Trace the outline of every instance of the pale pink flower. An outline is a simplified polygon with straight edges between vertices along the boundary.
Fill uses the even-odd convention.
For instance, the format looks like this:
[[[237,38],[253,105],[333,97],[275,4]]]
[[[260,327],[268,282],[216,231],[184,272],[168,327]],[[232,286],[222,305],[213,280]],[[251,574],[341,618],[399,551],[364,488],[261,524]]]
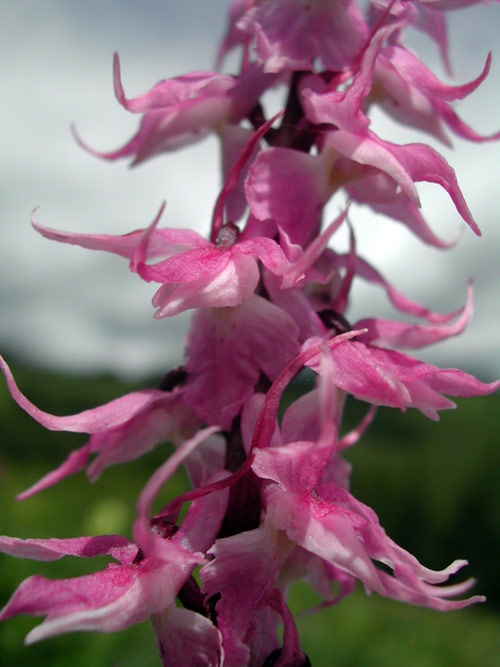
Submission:
[[[358,133],[348,130],[333,128],[324,135],[322,151],[317,157],[287,148],[271,148],[260,153],[251,165],[245,187],[246,195],[252,214],[260,220],[271,220],[288,234],[293,242],[302,245],[307,244],[318,228],[322,209],[334,192],[344,185],[353,199],[368,203],[381,212],[392,212],[424,241],[440,246],[446,245],[433,234],[418,211],[420,202],[414,182],[425,181],[438,184],[448,192],[459,213],[476,234],[480,233],[459,187],[454,171],[439,153],[422,144],[397,145],[380,139],[368,129]],[[331,105],[325,100],[324,115],[318,106],[310,114],[310,119],[318,123],[329,123]],[[311,94],[309,98],[312,106],[319,99]]]

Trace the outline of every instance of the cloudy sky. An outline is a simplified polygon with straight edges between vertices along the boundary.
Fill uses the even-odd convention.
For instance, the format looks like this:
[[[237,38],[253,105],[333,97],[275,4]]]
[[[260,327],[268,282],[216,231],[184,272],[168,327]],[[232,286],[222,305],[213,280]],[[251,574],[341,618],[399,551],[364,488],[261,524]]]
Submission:
[[[46,226],[75,231],[123,233],[149,224],[164,199],[168,202],[163,224],[207,231],[218,187],[217,146],[213,139],[178,153],[159,157],[133,170],[125,162],[107,163],[91,157],[76,145],[70,133],[71,122],[90,145],[102,150],[115,149],[134,133],[138,120],[119,106],[113,97],[111,71],[113,51],[120,53],[124,86],[128,97],[144,92],[159,80],[197,69],[212,69],[215,47],[224,29],[227,0],[149,0],[145,4],[134,0],[0,0],[1,171],[0,194],[0,349],[8,355],[22,355],[31,362],[73,370],[109,370],[133,375],[160,370],[181,359],[187,318],[153,321],[150,299],[155,289],[128,273],[125,260],[47,241],[30,229],[30,212],[38,205],[37,220]],[[478,371],[483,379],[500,375],[499,328],[500,170],[500,144],[470,145],[457,139],[454,151],[443,151],[456,170],[463,191],[484,235],[479,240],[466,228],[458,246],[445,254],[422,246],[402,228],[358,210],[352,213],[361,251],[410,296],[442,311],[456,309],[463,300],[467,278],[474,277],[476,300],[474,319],[466,334],[431,351],[425,357],[442,364]],[[500,129],[500,5],[455,11],[450,20],[451,59],[457,83],[467,81],[480,73],[489,49],[493,49],[493,63],[489,78],[473,96],[459,105],[458,113],[478,131],[485,134]],[[451,239],[461,223],[450,201],[434,186],[419,187],[426,215],[436,232]],[[352,317],[380,315],[385,307],[383,299],[361,286],[355,294]],[[375,119],[383,138],[403,142],[423,140],[391,126],[384,118]],[[438,75],[445,78],[432,45],[415,37],[413,43],[424,48],[428,64],[433,62]]]

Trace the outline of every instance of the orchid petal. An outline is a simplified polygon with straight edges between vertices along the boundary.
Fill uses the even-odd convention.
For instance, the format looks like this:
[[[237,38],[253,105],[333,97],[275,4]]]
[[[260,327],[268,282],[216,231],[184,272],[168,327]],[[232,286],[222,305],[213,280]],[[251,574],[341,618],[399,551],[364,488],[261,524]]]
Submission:
[[[186,368],[192,375],[192,379],[186,388],[185,399],[199,417],[208,423],[214,421],[229,430],[232,420],[252,393],[261,371],[273,381],[283,367],[298,351],[297,328],[289,316],[277,307],[260,297],[253,295],[237,308],[199,311],[195,316],[187,347],[188,362]],[[220,363],[224,358],[228,363]],[[274,343],[280,340],[279,347]]]

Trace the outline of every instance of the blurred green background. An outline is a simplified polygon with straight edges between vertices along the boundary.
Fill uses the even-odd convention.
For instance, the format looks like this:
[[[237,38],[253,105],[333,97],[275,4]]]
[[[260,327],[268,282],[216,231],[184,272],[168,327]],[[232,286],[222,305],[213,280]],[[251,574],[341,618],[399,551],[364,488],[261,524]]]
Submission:
[[[395,665],[414,667],[492,667],[500,665],[500,582],[497,575],[500,550],[500,453],[497,443],[500,396],[460,400],[456,411],[445,411],[437,424],[417,413],[380,409],[374,425],[347,456],[353,464],[352,490],[359,499],[374,508],[389,535],[427,566],[440,569],[456,558],[467,558],[470,564],[462,577],[474,576],[479,580],[474,592],[486,594],[489,602],[457,612],[439,613],[364,594],[362,588],[335,607],[299,617],[298,623],[304,649],[315,667],[385,667]],[[13,497],[60,463],[70,450],[85,443],[85,436],[46,432],[14,404],[2,380],[0,384],[0,533],[22,537],[69,537],[89,534],[118,533],[130,536],[137,496],[148,477],[164,459],[169,449],[163,444],[138,461],[108,469],[93,485],[81,473],[29,500],[18,502]],[[23,617],[0,624],[0,664],[12,666],[32,664],[58,667],[100,665],[123,667],[160,664],[148,622],[117,634],[73,633],[24,647],[23,636],[42,619]],[[69,376],[11,364],[19,386],[36,405],[55,414],[67,414],[86,409],[138,388],[138,383],[128,383],[109,376],[95,377]],[[0,603],[4,604],[20,582],[35,572],[53,578],[75,576],[103,568],[105,559],[84,560],[68,558],[48,564],[0,556]],[[305,585],[298,585],[292,596],[292,607],[298,612],[318,602]],[[347,409],[346,425],[353,424],[367,407],[352,400]],[[186,482],[180,473],[166,491],[174,497]]]

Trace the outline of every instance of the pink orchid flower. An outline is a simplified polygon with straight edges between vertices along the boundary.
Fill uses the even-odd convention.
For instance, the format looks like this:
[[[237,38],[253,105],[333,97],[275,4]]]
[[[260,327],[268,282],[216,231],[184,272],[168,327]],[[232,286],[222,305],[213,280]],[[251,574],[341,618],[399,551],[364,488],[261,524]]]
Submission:
[[[479,396],[493,394],[500,386],[500,381],[483,383],[472,376],[456,369],[441,369],[394,350],[385,349],[365,344],[359,340],[339,340],[340,335],[325,344],[330,348],[334,369],[331,376],[336,386],[359,399],[378,405],[384,405],[405,410],[409,407],[414,407],[433,420],[439,420],[438,411],[455,407],[454,403],[443,395],[462,396]],[[316,355],[305,363],[319,373],[319,355]],[[303,346],[305,350],[317,348],[319,340],[312,339]]]
[[[449,59],[448,50],[448,38],[445,12],[463,8],[477,4],[483,4],[483,0],[430,0],[416,0],[410,3],[403,0],[370,0],[372,12],[371,22],[374,23],[382,17],[387,21],[388,14],[398,21],[403,20],[406,26],[410,26],[420,31],[429,37],[437,47],[447,74],[451,75],[452,70]]]
[[[256,60],[262,63],[266,72],[280,72],[284,70],[308,70],[319,60],[326,69],[343,70],[358,54],[368,36],[368,28],[357,5],[351,0],[335,0],[331,2],[321,2],[305,3],[301,0],[282,0],[278,3],[271,0],[265,0],[261,2],[234,3],[229,31],[219,55],[220,58],[239,42],[246,47],[248,41],[253,42]]]
[[[98,157],[108,160],[133,157],[132,167],[158,154],[177,150],[182,147],[199,141],[210,134],[216,133],[221,140],[223,176],[226,177],[250,138],[251,131],[239,125],[241,120],[251,116],[258,105],[259,98],[266,90],[275,86],[281,81],[278,75],[266,73],[256,64],[248,67],[240,77],[233,77],[214,72],[196,72],[159,82],[149,92],[132,99],[126,97],[122,86],[119,55],[115,53],[113,65],[114,89],[118,101],[127,111],[143,114],[139,130],[133,138],[117,151],[101,152],[90,148],[74,131],[77,141],[85,150]],[[230,219],[238,219],[243,213],[245,204],[242,199],[243,177],[247,170],[243,170],[239,185],[228,197],[227,207]]]
[[[254,293],[260,278],[258,261],[274,273],[280,275],[285,271],[288,261],[279,244],[271,238],[263,236],[240,239],[239,228],[232,222],[224,223],[224,211],[230,196],[237,190],[241,175],[260,139],[271,126],[274,117],[253,134],[229,172],[214,209],[212,225],[212,242],[192,230],[172,229],[156,229],[164,208],[164,204],[149,228],[121,236],[68,233],[47,228],[32,221],[35,228],[46,238],[95,250],[104,250],[130,259],[130,268],[147,281],[154,281],[162,284],[153,298],[153,305],[158,309],[154,317],[160,318],[172,316],[190,308],[211,308],[234,307],[240,305]],[[153,264],[147,262],[159,257],[160,261]]]
[[[134,530],[135,544],[120,536],[106,536],[53,540],[23,540],[5,537],[0,538],[0,551],[21,557],[46,561],[56,560],[66,555],[89,557],[100,555],[111,555],[119,563],[109,565],[101,572],[65,580],[50,580],[36,575],[23,582],[0,614],[2,620],[18,614],[45,615],[46,620],[27,635],[26,642],[31,643],[47,637],[76,630],[99,630],[107,632],[122,630],[151,616],[164,613],[173,603],[194,567],[205,560],[202,552],[206,550],[219,530],[227,502],[227,492],[212,493],[193,503],[180,528],[164,521],[154,521],[151,530],[149,516],[153,500],[161,487],[183,461],[203,440],[218,429],[212,427],[200,432],[182,445],[152,477],[140,495]],[[218,630],[192,613],[182,615],[175,622],[187,623],[183,633],[203,639],[203,646],[191,646],[192,655],[214,654],[214,639],[218,637]],[[161,616],[154,625],[162,633],[163,625]],[[168,661],[168,647],[164,647],[167,657],[163,664],[182,664]]]
[[[0,369],[5,376],[10,393],[19,406],[38,422],[50,430],[91,434],[89,440],[83,447],[70,453],[66,460],[56,469],[46,475],[34,485],[18,496],[19,500],[27,498],[86,468],[90,480],[96,480],[103,470],[112,465],[136,459],[160,443],[168,440],[177,445],[187,437],[193,436],[201,426],[200,422],[183,400],[181,388],[176,387],[171,391],[156,389],[146,389],[130,393],[103,405],[74,415],[59,417],[40,410],[19,390],[5,361],[0,356]],[[90,463],[89,458],[96,455]]]
[[[276,529],[285,531],[290,540],[363,582],[367,592],[375,591],[384,596],[440,610],[457,609],[485,599],[480,596],[453,602],[447,598],[465,593],[474,584],[472,580],[446,587],[438,586],[465,565],[466,561],[456,561],[444,570],[438,572],[425,568],[415,559],[389,539],[381,527],[374,512],[352,497],[348,492],[331,482],[321,483],[321,471],[329,454],[318,449],[317,443],[295,442],[282,447],[256,450],[253,468],[256,474],[267,482],[264,494],[266,514]],[[372,561],[379,561],[392,568],[392,576],[377,568]]]
[[[59,231],[34,223],[35,228],[46,238],[95,250],[102,250],[123,256],[131,260],[131,269],[145,280],[160,283],[160,287],[153,298],[153,304],[157,309],[155,318],[171,317],[188,309],[234,307],[244,302],[254,293],[260,278],[258,266],[259,261],[275,274],[281,275],[289,262],[277,242],[270,238],[260,237],[239,240],[240,233],[236,225],[230,223],[221,229],[216,243],[212,243],[196,232],[182,229],[156,228],[163,207],[149,228],[121,236],[73,233]],[[160,261],[151,264],[145,261],[160,257]]]
[[[345,91],[339,92],[331,84],[327,86],[319,75],[304,77],[301,87],[305,115],[312,124],[322,127],[320,156],[316,157],[288,148],[272,148],[259,154],[250,169],[246,185],[246,194],[252,213],[261,220],[272,219],[298,243],[304,243],[317,225],[322,208],[338,187],[343,185],[354,200],[371,205],[377,211],[390,214],[405,224],[423,240],[439,247],[448,245],[433,234],[419,212],[420,201],[414,183],[420,181],[436,182],[448,192],[459,213],[476,234],[480,233],[459,188],[454,171],[436,151],[422,144],[396,145],[378,138],[369,128],[369,121],[361,107],[374,85],[375,64],[382,61],[378,71],[388,72],[389,61],[381,59],[381,53],[390,54],[397,62],[398,71],[404,71],[409,56],[402,48],[382,49],[383,44],[399,25],[395,24],[377,32],[364,52],[359,69]],[[409,82],[392,83],[393,93],[412,101],[416,94],[403,95],[403,86],[409,86],[434,104],[428,115],[435,119],[440,115],[457,133],[474,140],[483,140],[458,120],[448,105],[438,99],[460,99],[476,88],[487,75],[489,58],[482,73],[475,81],[460,87],[451,87],[440,84],[423,66],[407,77]],[[419,110],[408,107],[408,118]],[[330,132],[324,132],[327,125],[333,126]],[[487,139],[499,138],[498,132]],[[292,195],[284,196],[285,190]]]
[[[115,53],[113,65],[114,88],[117,100],[127,111],[144,115],[138,132],[126,145],[116,151],[100,152],[90,149],[77,137],[82,146],[96,156],[109,160],[132,157],[134,166],[159,153],[173,151],[200,140],[211,133],[218,132],[228,140],[232,135],[224,135],[223,125],[236,125],[248,115],[266,89],[276,84],[278,80],[275,75],[266,74],[256,65],[248,68],[242,77],[234,77],[214,72],[195,72],[159,82],[147,93],[131,99],[126,98],[122,85],[119,56]]]
[[[332,342],[329,353],[320,345],[314,362],[305,361],[320,371],[319,401],[316,407],[317,440],[292,439],[304,435],[300,420],[289,421],[283,444],[275,445],[269,442],[270,424],[276,425],[276,406],[285,384],[293,369],[291,365],[276,382],[263,403],[253,436],[253,456],[252,469],[264,482],[262,493],[267,520],[278,530],[285,532],[289,540],[353,577],[361,580],[368,592],[375,591],[382,595],[441,610],[459,608],[485,599],[479,596],[459,601],[451,601],[446,598],[463,594],[474,584],[472,580],[446,587],[438,586],[464,565],[466,561],[456,561],[444,570],[437,572],[424,567],[412,556],[389,539],[381,527],[375,514],[370,508],[355,500],[345,487],[345,481],[339,485],[336,469],[337,442],[341,411],[338,394],[332,391],[332,386],[338,384],[339,368],[333,351],[348,345],[356,345],[352,340],[346,339],[338,343]],[[377,568],[373,561],[379,561],[390,567],[393,572],[392,576]],[[306,360],[306,354],[301,354],[302,360]]]
[[[437,151],[421,142],[399,145],[375,135],[369,115],[377,104],[406,126],[420,129],[449,144],[446,130],[477,143],[500,135],[480,136],[455,114],[451,104],[475,90],[488,74],[491,57],[474,80],[454,87],[443,83],[404,46],[404,30],[416,27],[434,40],[448,66],[444,12],[476,0],[373,0],[363,11],[354,0],[237,0],[231,4],[228,30],[219,50],[220,61],[236,46],[243,50],[239,76],[199,71],[160,82],[143,95],[126,98],[117,54],[114,61],[114,91],[122,107],[142,116],[137,134],[119,150],[94,154],[109,160],[130,156],[133,165],[215,133],[221,140],[223,184],[214,206],[209,234],[158,227],[164,204],[150,226],[122,236],[63,232],[32,223],[45,238],[125,257],[132,271],[158,286],[152,300],[158,320],[194,309],[182,366],[166,375],[159,388],[138,390],[80,414],[61,417],[41,411],[22,393],[1,356],[0,367],[14,401],[48,430],[87,433],[87,443],[18,497],[24,499],[83,469],[92,480],[110,465],[135,459],[166,440],[175,450],[147,482],[138,500],[132,541],[116,535],[62,539],[0,538],[0,551],[22,558],[54,561],[64,556],[113,558],[101,572],[64,580],[33,576],[22,583],[0,613],[0,621],[22,613],[46,617],[27,637],[28,643],[74,630],[118,631],[150,618],[163,666],[204,665],[212,667],[304,667],[308,665],[287,600],[294,580],[305,579],[321,598],[317,608],[338,603],[360,580],[367,592],[442,611],[459,609],[484,600],[483,596],[464,597],[475,582],[447,583],[467,562],[459,559],[441,571],[430,570],[387,536],[374,512],[350,493],[350,467],[341,454],[360,440],[375,417],[377,406],[417,410],[436,421],[440,410],[456,407],[449,396],[485,396],[500,388],[500,381],[485,383],[459,370],[439,368],[400,351],[422,348],[461,334],[472,314],[472,287],[462,308],[441,314],[405,296],[357,251],[349,201],[331,223],[323,226],[324,206],[341,187],[350,199],[404,224],[423,242],[445,249],[455,242],[439,238],[423,218],[416,184],[422,181],[441,185],[470,229],[480,234],[451,167]],[[391,305],[412,321],[381,318],[370,312],[352,325],[348,321],[353,282],[359,278],[384,291]],[[153,502],[180,464],[186,467],[191,486],[151,518]],[[283,393],[304,368],[315,381],[282,412]],[[364,414],[347,433],[341,426],[348,395],[369,403]],[[288,92],[283,110],[269,119],[267,91],[281,84]],[[347,225],[347,251],[329,247]]]
[[[483,70],[477,78],[468,83],[456,86],[446,85],[439,81],[435,75],[408,50],[400,46],[389,46],[382,49],[378,55],[374,64],[374,74],[377,103],[394,118],[406,124],[428,132],[450,146],[450,142],[443,128],[443,124],[449,127],[453,133],[462,138],[478,142],[499,139],[500,131],[486,137],[476,133],[458,117],[448,102],[463,99],[476,89],[488,75],[491,63],[491,54],[488,54]]]
[[[185,389],[185,399],[200,419],[208,423],[218,423],[225,429],[229,429],[233,420],[250,397],[261,376],[270,381],[275,380],[283,368],[299,351],[298,328],[290,316],[280,308],[260,296],[252,295],[245,303],[230,309],[205,309],[198,312],[194,317],[186,348],[188,359],[186,366],[191,378]]]

